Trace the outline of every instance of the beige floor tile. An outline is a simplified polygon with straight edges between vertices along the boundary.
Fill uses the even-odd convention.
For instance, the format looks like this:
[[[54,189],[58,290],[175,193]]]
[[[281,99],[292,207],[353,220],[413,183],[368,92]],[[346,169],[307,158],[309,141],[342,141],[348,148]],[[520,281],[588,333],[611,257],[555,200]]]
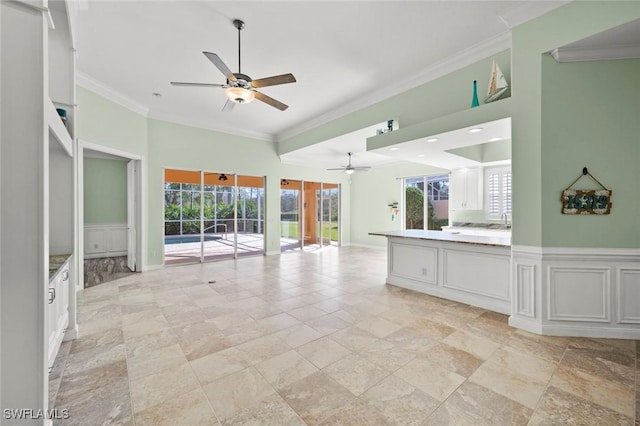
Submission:
[[[396,344],[383,340],[382,340],[360,350],[359,354],[370,362],[390,373],[391,373],[402,367],[415,358],[414,354],[405,350],[402,346],[397,346]]]
[[[328,335],[349,327],[350,325],[348,322],[344,321],[337,316],[333,314],[329,314],[306,322],[306,324],[314,329],[323,335]]]
[[[387,320],[383,318],[375,318],[370,321],[363,321],[356,324],[356,326],[366,331],[379,338],[383,338],[396,331],[402,328],[402,326],[393,322]]]
[[[276,389],[281,389],[318,371],[317,367],[312,364],[294,350],[291,350],[256,364],[255,367],[270,384]]]
[[[616,411],[626,416],[631,417],[635,417],[635,401],[636,403],[634,388],[629,387],[613,381],[609,381],[596,376],[593,376],[580,370],[572,369],[565,366],[561,365],[554,374],[549,384],[558,388],[564,391],[569,392],[584,399]]]
[[[317,367],[321,369],[329,365],[350,354],[352,352],[328,337],[324,337],[298,347],[297,352],[308,360]]]
[[[447,398],[465,381],[464,377],[437,365],[424,358],[416,358],[393,374],[400,378],[431,396],[439,401],[443,401]]]
[[[393,425],[383,415],[380,411],[375,408],[370,406],[359,399],[357,399],[339,409],[336,413],[322,422],[321,425],[338,425],[345,426],[349,425],[378,426]]]
[[[136,413],[135,418],[136,426],[173,426],[177,424],[177,419],[181,424],[188,425],[199,426],[220,425],[202,389],[198,388],[194,390],[178,396],[169,400]]]
[[[131,380],[136,380],[146,376],[160,372],[166,369],[176,367],[187,362],[187,360],[179,344],[173,345],[161,348],[154,351],[129,357],[127,359],[128,374]]]
[[[201,384],[204,385],[220,378],[224,376],[244,369],[250,364],[243,352],[234,347],[213,353],[197,359],[190,361],[191,366]]]
[[[355,326],[352,326],[341,330],[331,335],[332,339],[348,349],[357,352],[373,344],[380,342],[381,339],[379,339],[367,331]]]
[[[481,359],[486,359],[500,347],[500,344],[466,330],[458,330],[443,339],[443,342],[449,345],[469,353]]]
[[[188,363],[185,363],[177,367],[172,368],[135,380],[131,380],[131,396],[134,412],[137,413],[150,407],[167,401],[171,401],[175,398],[185,393],[196,389],[200,386],[197,379]]]
[[[439,401],[401,379],[393,375],[386,378],[382,381],[368,390],[361,396],[361,400],[378,409],[389,423],[401,425],[421,425],[428,416],[440,405]]]
[[[298,324],[291,327],[280,331],[274,334],[277,336],[288,344],[291,348],[296,348],[302,345],[318,339],[322,337],[322,334],[305,324]]]
[[[306,424],[284,400],[279,395],[273,394],[262,399],[255,405],[249,408],[243,408],[238,413],[231,417],[225,419],[224,424],[229,425],[255,426],[272,425],[295,426],[303,426]]]
[[[299,320],[303,322],[307,321],[326,315],[327,312],[319,308],[312,306],[307,306],[299,308],[289,311],[288,310],[288,314]]]
[[[454,420],[453,425],[462,424],[489,425],[526,425],[533,411],[522,405],[479,385],[467,381],[433,413],[430,424],[434,424],[433,420],[448,418]],[[470,419],[470,423],[465,419]]]
[[[258,405],[261,401],[271,395],[275,394],[275,391],[253,366],[245,369],[223,377],[208,384],[203,387],[205,393],[219,419],[224,423],[228,419],[237,415],[246,409],[252,409]]]
[[[530,420],[528,424],[532,426],[561,425],[571,424],[582,425],[602,425],[633,426],[634,422],[633,418],[625,416],[616,411],[611,410],[583,399],[571,393],[564,391],[553,386],[550,386],[545,393]]]
[[[252,365],[265,361],[290,350],[290,346],[276,335],[277,333],[255,339],[239,345],[235,347],[242,352],[249,363]]]
[[[483,362],[481,359],[469,353],[444,343],[441,343],[434,346],[426,353],[426,357],[431,361],[439,365],[464,377],[468,377],[476,371]]]
[[[640,377],[637,366],[640,342],[614,339],[568,338],[541,336],[510,328],[506,315],[384,284],[386,252],[354,247],[326,247],[315,252],[253,257],[150,271],[86,289],[77,295],[81,338],[62,347],[51,374],[49,388],[56,408],[69,408],[72,419],[63,424],[110,424],[127,425],[140,424],[265,424],[378,424],[481,425],[555,424],[634,424],[634,416],[640,419],[640,393],[632,391]]]
[[[324,372],[355,395],[359,396],[371,387],[389,375],[388,371],[374,364],[359,354],[351,354],[334,363],[323,369]]]
[[[346,404],[355,399],[354,395],[327,375],[321,371],[309,376],[279,391],[281,396],[306,423],[311,425],[316,424],[331,416]]]

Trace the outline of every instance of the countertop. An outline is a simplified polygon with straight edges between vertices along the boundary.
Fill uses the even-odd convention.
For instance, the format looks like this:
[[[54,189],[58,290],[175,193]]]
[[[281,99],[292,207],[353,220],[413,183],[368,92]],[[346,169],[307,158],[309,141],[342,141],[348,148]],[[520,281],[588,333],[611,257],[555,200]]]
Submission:
[[[49,255],[49,279],[51,280],[56,274],[59,270],[67,261],[71,256],[71,254],[60,254],[56,255]]]
[[[449,232],[420,230],[398,230],[394,231],[370,232],[369,235],[375,235],[380,236],[402,238],[426,240],[444,241],[449,242],[480,245],[502,247],[511,247],[511,237],[455,234]]]

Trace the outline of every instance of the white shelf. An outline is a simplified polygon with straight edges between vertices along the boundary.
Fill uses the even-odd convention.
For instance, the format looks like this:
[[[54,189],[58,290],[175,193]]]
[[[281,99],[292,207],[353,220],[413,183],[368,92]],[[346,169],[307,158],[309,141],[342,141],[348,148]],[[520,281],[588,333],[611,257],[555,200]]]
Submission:
[[[73,156],[73,141],[67,129],[64,125],[56,110],[56,109],[52,102],[48,102],[46,106],[47,112],[47,122],[50,130],[50,134],[53,135],[69,156]]]

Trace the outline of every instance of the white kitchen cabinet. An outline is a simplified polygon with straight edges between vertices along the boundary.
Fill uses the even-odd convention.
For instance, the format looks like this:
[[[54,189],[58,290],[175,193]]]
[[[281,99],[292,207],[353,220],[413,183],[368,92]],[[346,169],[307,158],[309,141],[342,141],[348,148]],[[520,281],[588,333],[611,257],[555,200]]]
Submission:
[[[452,170],[450,177],[450,186],[451,208],[454,210],[475,210],[482,209],[482,175],[479,168],[465,168],[461,169]]]
[[[71,259],[70,257],[52,278],[49,283],[46,315],[47,357],[47,364],[51,370],[64,336],[69,320],[69,291],[72,286],[70,269]]]

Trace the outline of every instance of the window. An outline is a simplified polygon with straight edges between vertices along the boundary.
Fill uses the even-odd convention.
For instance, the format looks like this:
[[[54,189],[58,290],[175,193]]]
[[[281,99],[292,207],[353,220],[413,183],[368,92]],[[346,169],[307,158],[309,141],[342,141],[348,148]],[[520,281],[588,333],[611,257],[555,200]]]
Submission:
[[[441,227],[448,225],[449,175],[437,175],[435,176],[423,176],[419,177],[405,178],[403,184],[403,189],[404,229],[418,229],[441,230]]]
[[[485,169],[485,195],[486,215],[488,219],[501,219],[504,214],[511,215],[512,211],[512,176],[510,166]]]

